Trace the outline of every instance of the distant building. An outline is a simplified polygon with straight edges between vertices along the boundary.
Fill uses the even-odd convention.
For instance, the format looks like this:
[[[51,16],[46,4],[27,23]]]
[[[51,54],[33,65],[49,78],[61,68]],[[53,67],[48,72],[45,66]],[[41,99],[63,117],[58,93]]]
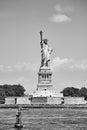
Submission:
[[[15,104],[15,97],[6,97],[5,100],[5,104]]]
[[[24,97],[6,97],[5,100],[5,104],[30,104],[30,101],[28,97],[26,96]]]
[[[31,104],[62,104],[62,98],[60,97],[53,97],[46,96],[42,97],[33,97],[31,101]]]
[[[86,104],[87,102],[85,99],[84,101],[84,97],[64,97],[64,104]]]

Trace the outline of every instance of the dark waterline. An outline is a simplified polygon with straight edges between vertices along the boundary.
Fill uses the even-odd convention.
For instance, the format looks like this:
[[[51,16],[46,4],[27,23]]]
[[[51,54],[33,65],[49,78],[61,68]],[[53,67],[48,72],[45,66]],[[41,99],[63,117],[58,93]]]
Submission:
[[[47,109],[49,108],[33,109],[32,108],[24,109],[22,111],[22,119],[23,127],[22,129],[18,129],[14,128],[14,125],[16,121],[16,115],[17,109],[13,109],[9,108],[10,109],[0,109],[0,130],[86,130],[87,128],[87,109],[69,109],[55,108]]]

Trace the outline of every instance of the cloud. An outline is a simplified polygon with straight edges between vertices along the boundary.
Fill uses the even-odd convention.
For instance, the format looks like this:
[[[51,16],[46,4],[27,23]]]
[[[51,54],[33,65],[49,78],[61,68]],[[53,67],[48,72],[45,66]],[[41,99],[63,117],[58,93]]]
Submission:
[[[14,70],[12,66],[8,66],[4,67],[6,72],[13,72]]]
[[[63,68],[64,68],[68,65],[69,65],[70,62],[71,64],[72,60],[73,59],[70,59],[66,58],[62,59],[59,57],[55,57],[57,58],[54,58],[51,64],[52,70]]]
[[[17,72],[28,71],[37,72],[39,67],[38,64],[34,64],[29,62],[24,62],[22,63],[20,62],[14,65],[7,65],[9,66],[0,65],[0,72]]]
[[[71,71],[72,70],[75,71],[76,70],[80,70],[87,71],[87,63],[76,63],[70,66]]]
[[[56,23],[69,22],[73,20],[68,16],[70,12],[73,12],[73,9],[69,7],[62,7],[61,5],[57,4],[56,6],[55,4],[54,11],[55,11],[57,12],[53,12],[55,13],[51,16],[50,21]]]
[[[64,70],[75,71],[87,71],[87,59],[83,60],[85,61],[79,60],[75,60],[67,58],[60,59],[62,58],[59,57],[55,57],[57,58],[54,58],[51,64],[51,67],[53,71],[58,70],[62,70],[60,69]]]
[[[55,11],[63,13],[64,11],[64,9],[58,4],[56,5],[55,5],[54,9]]]
[[[52,18],[51,16],[51,21],[57,23],[66,22],[70,22],[71,20],[71,18],[64,14],[53,14]]]
[[[55,5],[54,9],[56,12],[65,13],[69,13],[74,12],[74,9],[73,8],[68,6],[66,7],[59,5],[61,4],[56,4],[58,5]]]
[[[15,64],[13,68],[18,71],[20,72],[23,71],[37,71],[38,66],[39,65],[28,62],[25,62],[23,63],[17,63],[16,66]]]

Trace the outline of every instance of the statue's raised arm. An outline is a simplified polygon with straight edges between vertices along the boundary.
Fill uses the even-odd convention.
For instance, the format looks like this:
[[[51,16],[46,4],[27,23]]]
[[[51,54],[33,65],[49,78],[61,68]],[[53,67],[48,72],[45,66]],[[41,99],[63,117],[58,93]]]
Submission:
[[[42,36],[43,32],[41,30],[40,32],[40,38],[41,50],[43,47],[43,37]]]

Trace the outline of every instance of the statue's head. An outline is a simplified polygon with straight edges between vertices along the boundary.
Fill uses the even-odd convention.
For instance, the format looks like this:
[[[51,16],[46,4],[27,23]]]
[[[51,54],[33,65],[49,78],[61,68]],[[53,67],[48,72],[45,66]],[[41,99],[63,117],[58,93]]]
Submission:
[[[48,40],[46,39],[44,39],[44,44],[48,45],[47,44]]]

